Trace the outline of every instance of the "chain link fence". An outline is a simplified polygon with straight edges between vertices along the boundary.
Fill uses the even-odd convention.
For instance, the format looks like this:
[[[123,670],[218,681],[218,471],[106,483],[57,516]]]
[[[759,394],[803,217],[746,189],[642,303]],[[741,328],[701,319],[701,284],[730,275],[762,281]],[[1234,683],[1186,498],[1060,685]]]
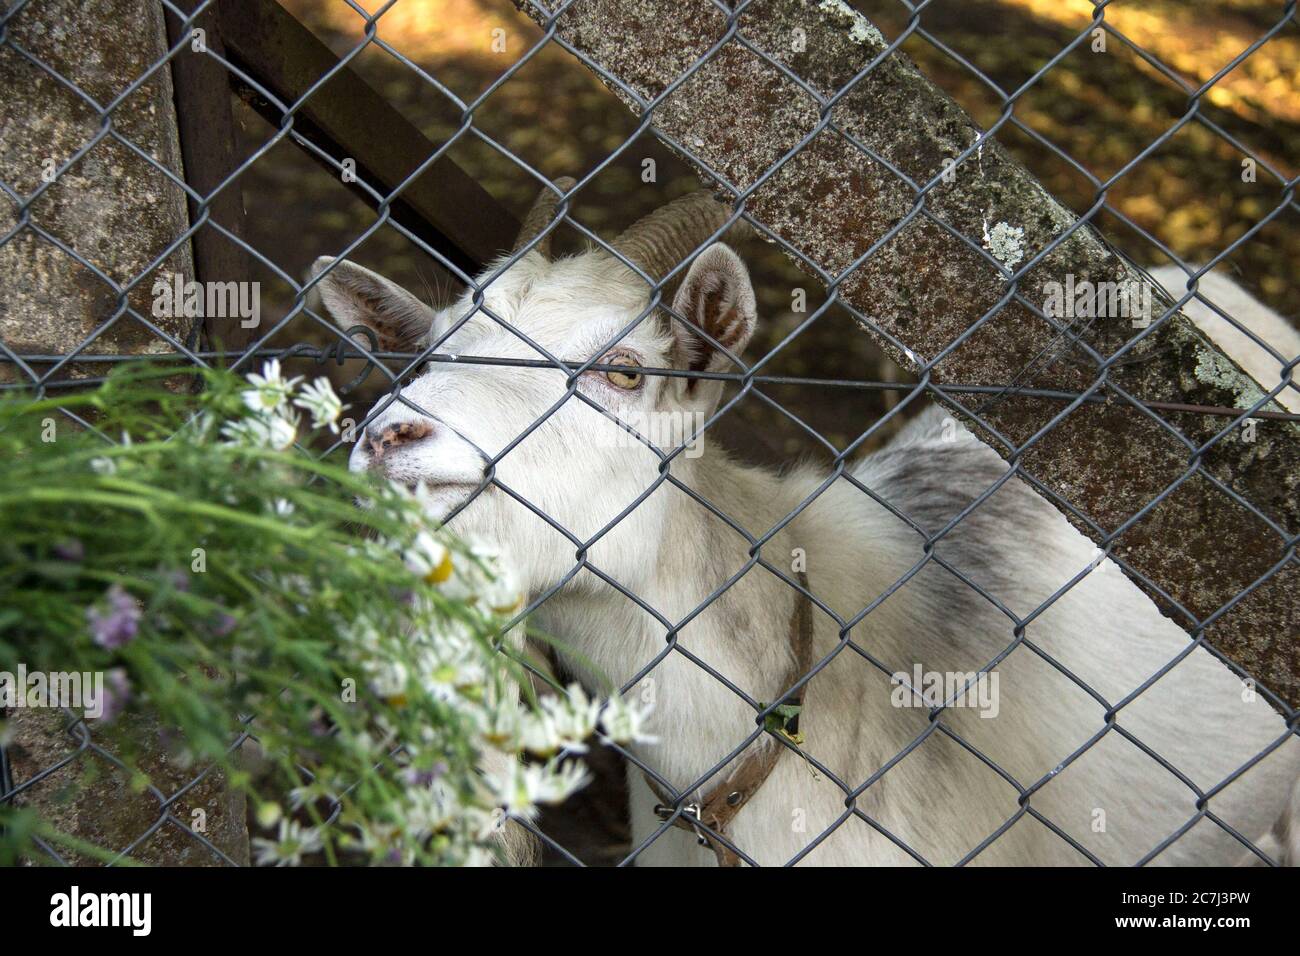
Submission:
[[[73,347],[29,352],[0,341],[6,389],[34,390],[41,397],[101,381],[103,369],[143,354],[155,361],[254,371],[263,359],[365,364],[339,391],[350,394],[375,384],[393,389],[356,427],[357,435],[398,402],[419,416],[437,417],[401,391],[427,363],[555,369],[566,377],[564,402],[580,402],[616,423],[620,419],[577,388],[582,374],[590,371],[671,376],[671,370],[611,365],[600,361],[622,339],[614,338],[578,362],[553,355],[487,305],[487,294],[524,257],[567,227],[594,247],[604,248],[644,279],[650,298],[625,335],[669,308],[670,293],[699,253],[740,225],[768,241],[825,286],[825,301],[798,318],[787,335],[756,361],[734,357],[734,371],[706,373],[729,387],[728,396],[699,432],[710,429],[743,400],[760,403],[767,414],[815,441],[829,458],[831,478],[772,528],[747,528],[673,475],[690,439],[668,452],[637,436],[660,460],[659,478],[593,537],[580,537],[508,485],[497,474],[497,465],[546,422],[539,419],[496,454],[479,449],[487,478],[477,495],[493,488],[508,496],[573,546],[573,566],[559,583],[538,593],[519,616],[526,619],[583,571],[594,575],[660,624],[666,636],[662,652],[642,665],[622,686],[633,694],[667,657],[689,661],[755,713],[753,731],[730,747],[697,779],[673,781],[635,752],[614,746],[620,758],[650,779],[661,800],[655,829],[639,843],[621,848],[617,862],[632,863],[676,825],[750,864],[752,851],[700,818],[699,794],[754,744],[768,738],[794,753],[843,794],[843,814],[822,832],[808,832],[793,863],[811,855],[838,828],[854,820],[886,839],[913,861],[929,863],[925,855],[864,809],[872,792],[887,787],[890,771],[935,735],[944,736],[979,761],[1015,791],[1014,809],[1007,819],[957,862],[973,861],[1025,817],[1047,827],[1086,862],[1104,862],[1035,806],[1032,797],[1108,735],[1123,737],[1188,789],[1196,812],[1156,845],[1138,848],[1138,862],[1154,861],[1193,827],[1217,825],[1246,853],[1268,863],[1279,862],[1214,812],[1211,800],[1297,733],[1297,711],[1266,682],[1254,685],[1286,722],[1267,747],[1212,786],[1199,785],[1118,722],[1117,716],[1197,648],[1211,650],[1244,681],[1254,682],[1231,656],[1213,649],[1204,632],[1275,578],[1295,569],[1296,531],[1204,465],[1205,455],[1251,422],[1293,428],[1297,418],[1281,402],[1297,385],[1287,380],[1300,357],[1279,354],[1250,331],[1244,334],[1269,351],[1281,374],[1241,407],[1135,397],[1116,384],[1113,373],[1127,362],[1147,361],[1137,346],[1174,317],[1179,307],[1199,302],[1239,330],[1239,321],[1197,290],[1211,268],[1262,240],[1258,233],[1270,224],[1286,228],[1287,217],[1298,211],[1295,178],[1284,162],[1253,150],[1214,116],[1212,105],[1224,82],[1269,43],[1295,39],[1298,32],[1295,1],[1278,5],[1256,37],[1198,85],[1112,24],[1108,10],[1121,4],[1096,3],[1089,23],[1014,88],[1007,88],[927,27],[938,4],[881,3],[879,14],[898,23],[890,39],[842,87],[828,94],[795,73],[787,59],[772,52],[769,34],[745,19],[757,15],[755,3],[699,2],[682,20],[701,30],[699,50],[679,70],[672,59],[682,51],[662,50],[671,79],[653,98],[594,52],[588,35],[564,30],[590,13],[581,2],[520,5],[542,30],[473,98],[463,97],[379,34],[386,17],[397,15],[404,0],[367,9],[352,0],[340,0],[364,23],[364,39],[326,70],[308,78],[292,99],[221,45],[221,32],[197,33],[224,12],[228,23],[253,9],[226,0],[208,0],[188,7],[161,0],[168,36],[164,54],[122,88],[92,95],[31,49],[29,25],[40,20],[45,0],[11,0],[0,17],[0,58],[11,76],[36,75],[78,99],[97,131],[79,149],[55,163],[33,190],[0,181],[8,209],[0,246],[31,239],[73,261],[106,297],[101,321]],[[842,779],[788,725],[773,731],[781,705],[837,661],[875,669],[888,678],[894,669],[853,640],[850,633],[923,567],[941,565],[954,585],[999,609],[1006,617],[1008,641],[971,679],[991,673],[1014,652],[1032,654],[1057,670],[1059,679],[1099,702],[1105,720],[1041,780],[1016,778],[949,724],[951,698],[929,709],[925,727],[866,779]],[[346,329],[312,303],[321,276],[301,281],[214,212],[237,194],[243,177],[275,149],[293,144],[350,182],[376,212],[371,224],[344,247],[317,251],[346,259],[371,237],[393,231],[427,255],[473,295],[474,313],[534,347],[535,357],[455,356],[442,350],[450,330],[421,350],[390,349],[365,328]],[[1026,630],[1039,615],[1087,575],[1086,568],[1030,613],[1012,613],[977,578],[944,559],[936,546],[1007,482],[1019,478],[1090,530],[1099,550],[1094,568],[1109,559],[1150,593],[1191,636],[1188,650],[1169,661],[1123,699],[1112,699],[1028,639]],[[1086,340],[1095,319],[1060,320],[1031,300],[1024,277],[1079,230],[1108,221],[1183,266],[1168,245],[1108,198],[1141,165],[1188,127],[1195,127],[1225,142],[1259,178],[1259,195],[1269,197],[1254,226],[1229,239],[1204,266],[1185,265],[1186,288],[1107,354],[1094,350]],[[1140,151],[1096,175],[1015,109],[1069,54],[1110,43],[1136,56],[1186,97],[1185,113]],[[572,184],[556,181],[494,138],[481,120],[499,90],[546,50],[563,49],[575,66],[592,70],[639,115],[635,133]],[[1266,572],[1210,613],[1194,613],[1162,589],[1161,582],[1127,562],[1115,545],[1145,515],[1175,501],[1187,483],[1203,482],[1269,527],[1273,542]],[[920,181],[840,122],[837,111],[906,44],[926,44],[945,69],[977,82],[996,103],[997,116],[951,161]],[[588,551],[660,486],[671,485],[747,541],[748,561],[680,620],[668,617],[591,562]],[[1133,505],[1130,520],[1109,530],[1035,477],[1024,461],[1075,409],[1108,402],[1143,418],[1182,445],[1190,464],[1151,499]],[[912,529],[924,556],[878,599],[846,618],[827,605],[812,584],[762,549],[838,477],[855,485]],[[981,316],[943,348],[924,358],[844,292],[860,272],[919,220],[943,231],[998,273],[1002,294]],[[588,184],[650,136],[701,172],[728,211],[663,275],[648,269],[573,215],[571,203]],[[758,700],[688,646],[677,634],[749,572],[773,574],[805,599],[836,633],[835,651],[818,657],[771,703]],[[779,176],[829,131],[896,182],[910,199],[906,212],[832,270],[750,208],[760,188],[783,182]],[[43,225],[41,211],[103,142],[113,142],[147,165],[188,204],[188,227],[124,281],[101,261]],[[1006,470],[952,519],[935,524],[879,497],[877,490],[860,483],[848,465],[927,398],[959,412],[986,441],[1012,451]],[[747,183],[709,162],[703,142],[684,141],[664,129],[673,94],[702,79],[712,63],[741,50],[811,102],[817,122],[796,142],[775,152]],[[932,201],[954,177],[984,161],[985,147],[1014,131],[1087,182],[1095,199],[1043,249],[1016,249],[1014,232],[967,234],[936,212]],[[187,173],[139,146],[119,116],[147,84],[158,82],[193,57],[251,103],[274,127],[259,146],[226,168]],[[457,128],[402,175],[386,175],[353,155],[313,110],[329,99],[363,49],[383,51],[418,77],[429,97],[439,97],[460,117]],[[213,261],[254,263],[294,289],[284,315],[252,332],[235,353],[217,345],[201,317],[185,329],[165,327],[133,301],[158,270],[193,248],[196,261],[216,236],[223,251]],[[434,223],[421,194],[426,174],[450,170],[454,147],[473,146],[510,163],[519,178],[556,199],[527,243],[481,272],[486,252],[514,220],[498,208],[482,208],[484,222]],[[833,308],[846,310],[889,354],[904,357],[914,380],[835,383],[774,374],[768,370],[777,354]],[[1049,343],[1016,373],[975,384],[943,381],[941,363],[1006,310],[1024,306],[1052,330]],[[901,396],[884,416],[847,442],[831,442],[769,392],[776,387],[812,388],[820,384]],[[174,810],[212,771],[199,769],[189,780],[149,784],[157,816],[129,845],[117,847],[118,860],[132,856],[161,831],[181,835],[198,855],[192,861],[236,863]],[[93,727],[71,714],[62,729],[65,751],[36,774],[15,775],[13,760],[0,748],[0,801],[20,801],[26,792],[87,760],[127,769],[95,741]],[[1047,426],[1019,439],[1002,434],[989,410],[1012,399],[1056,406]],[[809,19],[822,18],[864,43],[876,29],[848,6],[834,2],[802,5]],[[1075,346],[1086,361],[1083,386],[1072,389],[1034,387],[1036,374],[1057,366]],[[99,348],[107,332],[124,326],[152,337],[132,354]],[[548,833],[548,823],[527,824],[558,861],[581,864],[580,856]],[[1216,422],[1209,439],[1188,438],[1175,414]],[[672,316],[714,347],[729,351],[687,315]],[[284,343],[286,330],[301,329],[304,316],[315,333],[311,341]],[[202,105],[176,94],[184,149],[186,114]],[[9,97],[35,94],[33,82],[10,84]],[[241,749],[256,733],[255,721],[230,747]],[[318,450],[323,456],[346,450],[346,441]],[[1276,632],[1267,639],[1285,644],[1294,634]],[[40,846],[57,863],[66,862],[56,849]],[[716,117],[722,136],[731,118]]]

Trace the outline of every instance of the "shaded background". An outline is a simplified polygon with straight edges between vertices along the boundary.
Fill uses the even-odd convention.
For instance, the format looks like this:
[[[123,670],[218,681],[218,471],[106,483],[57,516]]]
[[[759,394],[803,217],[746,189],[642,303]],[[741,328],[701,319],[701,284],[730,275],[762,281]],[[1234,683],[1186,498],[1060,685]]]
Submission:
[[[589,71],[563,50],[551,44],[474,109],[473,124],[502,146],[504,153],[465,135],[448,155],[502,203],[521,216],[536,194],[535,182],[507,153],[514,154],[549,177],[584,175],[634,135],[636,120]],[[1188,109],[1185,92],[1112,36],[1105,53],[1094,53],[1086,42],[1034,83],[1016,104],[1016,116],[1101,180],[1113,175],[1177,121]],[[1187,261],[1202,263],[1230,245],[1275,207],[1280,191],[1261,168],[1254,184],[1241,181],[1243,154],[1200,124],[1190,123],[1122,178],[1108,193],[1111,204]],[[375,221],[376,214],[306,153],[286,139],[241,175],[248,242],[287,272],[301,277],[316,256],[337,254]],[[507,0],[400,0],[378,21],[378,35],[468,103],[482,94],[538,41],[542,32]],[[922,26],[1006,91],[1016,90],[1092,21],[1092,4],[1083,0],[936,0],[923,12]],[[1147,0],[1108,6],[1106,20],[1196,88],[1278,22],[1281,0]],[[1285,30],[1218,82],[1201,101],[1204,114],[1289,179],[1300,157],[1300,29],[1293,17]],[[606,239],[658,205],[699,187],[695,175],[650,136],[643,136],[599,176],[574,203],[573,216]],[[908,380],[834,307],[780,352],[768,373],[855,381]],[[542,824],[545,830],[587,863],[614,863],[627,851],[619,767],[597,754],[598,783]],[[1300,246],[1295,209],[1289,209],[1233,254],[1226,267],[1247,290],[1296,323],[1295,282]],[[371,45],[352,61],[352,68],[438,146],[462,126],[461,110],[431,83],[384,51]],[[886,391],[801,385],[766,387],[764,391],[840,448],[846,447],[898,399]],[[824,301],[824,292],[771,247],[754,241],[739,247],[754,274],[761,324],[747,357],[763,356],[807,317],[791,313],[793,289],[806,290],[808,314]],[[829,459],[829,451],[761,401],[749,399],[718,424],[722,439],[749,459],[778,463],[800,456]],[[395,230],[385,225],[350,257],[440,305],[458,289],[450,275]],[[968,68],[921,37],[909,36],[901,49],[987,128],[1003,113],[999,96]],[[1081,214],[1095,203],[1094,187],[1072,164],[1009,124],[997,136],[1068,207]],[[344,0],[282,0],[283,5],[341,56],[364,42],[365,22]],[[1119,219],[1105,214],[1093,220],[1119,249],[1143,266],[1163,265],[1166,257]],[[276,130],[238,99],[235,110],[245,156],[253,154]],[[895,0],[854,2],[892,39],[905,29],[907,10]],[[292,303],[292,289],[261,267],[263,321],[276,322]],[[299,316],[278,337],[275,344],[330,343],[315,322]],[[377,375],[347,399],[362,414],[383,390]],[[657,183],[641,182],[642,161],[655,159]],[[337,384],[353,378],[359,362],[333,371]],[[578,247],[572,232],[557,236],[559,250]],[[493,40],[504,37],[505,52],[494,52]]]

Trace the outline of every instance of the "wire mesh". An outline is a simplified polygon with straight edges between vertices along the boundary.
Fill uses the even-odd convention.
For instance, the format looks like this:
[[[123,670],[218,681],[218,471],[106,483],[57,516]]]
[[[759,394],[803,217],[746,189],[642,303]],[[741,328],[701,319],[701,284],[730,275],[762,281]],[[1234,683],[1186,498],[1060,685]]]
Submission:
[[[933,735],[943,735],[1001,777],[1018,793],[1014,812],[959,862],[970,863],[1025,816],[1047,827],[1091,863],[1103,862],[1033,805],[1035,793],[1109,734],[1120,735],[1189,787],[1195,798],[1196,814],[1140,857],[1149,863],[1202,820],[1217,825],[1263,862],[1276,862],[1211,810],[1211,799],[1297,731],[1297,712],[1260,688],[1286,721],[1286,734],[1210,788],[1201,788],[1116,721],[1120,712],[1198,647],[1212,651],[1245,680],[1250,677],[1206,643],[1203,631],[1248,595],[1248,590],[1204,620],[1178,608],[1192,640],[1186,650],[1121,701],[1109,700],[1028,638],[1027,626],[1088,573],[1087,568],[1029,614],[1015,614],[935,548],[961,521],[1007,483],[1020,478],[1095,530],[1100,552],[1137,579],[1159,590],[1111,549],[1116,540],[1191,479],[1210,481],[1277,532],[1278,560],[1256,589],[1296,559],[1296,538],[1201,466],[1203,452],[1160,415],[1187,408],[1121,395],[1136,415],[1144,415],[1187,446],[1190,467],[1124,525],[1108,532],[1035,480],[1022,461],[1042,435],[1019,447],[1010,466],[966,509],[935,530],[879,496],[850,471],[851,458],[894,419],[927,396],[954,403],[1009,448],[1016,447],[981,416],[993,404],[1012,394],[1063,403],[1062,417],[1080,404],[1107,400],[1108,372],[1129,356],[1129,348],[1106,357],[1087,348],[1076,325],[1062,329],[1057,340],[1082,347],[1096,367],[1089,389],[1074,393],[1024,387],[1018,380],[992,386],[940,386],[931,375],[944,353],[919,364],[916,384],[853,382],[848,387],[902,390],[902,401],[845,447],[838,447],[764,391],[766,386],[804,384],[802,379],[767,373],[777,353],[833,307],[845,308],[866,329],[877,326],[840,296],[841,287],[860,266],[920,217],[953,234],[996,267],[978,237],[961,235],[922,201],[940,182],[915,183],[837,125],[831,109],[905,41],[919,37],[988,89],[1000,104],[1001,114],[956,162],[963,162],[1003,129],[1016,129],[1087,179],[1096,201],[1053,245],[1107,214],[1177,262],[1170,249],[1110,201],[1107,192],[1188,124],[1199,124],[1248,157],[1276,184],[1276,202],[1255,227],[1232,240],[1213,261],[1186,268],[1188,290],[1155,320],[1157,324],[1188,302],[1198,300],[1239,328],[1240,324],[1197,291],[1197,280],[1296,204],[1295,182],[1216,123],[1201,106],[1223,78],[1296,21],[1294,0],[1279,8],[1275,23],[1198,88],[1106,20],[1107,1],[1096,4],[1092,23],[1011,92],[925,27],[930,0],[902,3],[907,24],[864,71],[830,97],[819,95],[797,76],[789,77],[816,99],[821,119],[807,137],[784,153],[757,182],[743,187],[710,169],[715,185],[731,204],[732,215],[662,279],[648,272],[570,214],[571,200],[646,133],[687,156],[691,148],[666,136],[654,124],[657,108],[730,44],[739,44],[785,76],[790,70],[748,39],[740,22],[749,3],[712,2],[727,24],[720,37],[655,100],[644,104],[637,131],[567,191],[491,136],[478,119],[491,96],[549,46],[557,46],[616,86],[622,82],[556,31],[575,0],[543,10],[544,34],[477,97],[464,99],[379,36],[377,25],[401,0],[368,11],[352,0],[343,0],[366,23],[364,40],[293,102],[286,101],[210,47],[202,52],[279,113],[278,129],[214,190],[204,194],[129,139],[114,115],[145,82],[191,52],[190,29],[217,1],[207,0],[188,12],[161,0],[166,16],[179,22],[181,40],[113,98],[100,102],[25,48],[8,26],[43,0],[19,0],[0,15],[0,53],[20,60],[74,93],[98,120],[98,132],[27,195],[0,181],[17,220],[0,238],[0,247],[27,233],[58,249],[110,290],[113,308],[79,346],[60,354],[19,354],[0,341],[0,356],[38,396],[97,382],[97,376],[64,377],[73,367],[95,369],[133,358],[95,350],[95,342],[116,325],[135,323],[168,347],[152,361],[252,371],[263,358],[311,359],[320,364],[362,358],[366,367],[342,391],[355,390],[371,374],[384,378],[392,393],[356,425],[358,434],[395,402],[422,416],[437,417],[402,393],[401,385],[427,365],[450,362],[557,370],[565,376],[564,396],[496,455],[477,449],[484,463],[484,484],[515,501],[572,545],[574,564],[558,583],[535,595],[515,620],[521,622],[585,571],[615,590],[663,627],[665,645],[621,687],[630,693],[670,655],[682,656],[754,710],[754,729],[697,778],[678,786],[630,748],[615,748],[621,757],[671,794],[672,805],[654,830],[619,861],[628,865],[678,823],[696,795],[755,742],[770,736],[842,791],[844,811],[830,827],[811,835],[790,863],[799,863],[850,819],[865,824],[920,864],[932,862],[865,810],[863,796]],[[851,638],[852,629],[929,564],[938,566],[1006,616],[1011,641],[978,671],[986,675],[1015,650],[1034,654],[1104,706],[1105,722],[1045,778],[1019,780],[944,722],[949,700],[931,709],[926,728],[865,780],[843,780],[790,737],[768,734],[764,724],[780,702],[761,703],[677,639],[681,630],[757,567],[783,580],[834,622],[839,642],[788,691],[802,688],[844,654],[888,676],[892,669]],[[445,99],[460,113],[461,125],[391,190],[357,179],[377,213],[371,225],[333,254],[345,259],[380,230],[396,230],[472,292],[474,308],[418,353],[382,350],[373,336],[364,342],[312,307],[309,296],[323,276],[303,282],[208,214],[216,199],[276,145],[292,142],[343,174],[347,157],[330,155],[296,128],[305,102],[329,94],[329,81],[367,47],[384,51],[416,72],[432,94]],[[664,311],[729,357],[737,371],[702,373],[735,389],[692,438],[708,430],[743,400],[757,401],[798,428],[833,456],[825,483],[773,526],[755,534],[674,475],[672,467],[689,442],[666,453],[628,428],[661,461],[657,479],[593,536],[579,537],[502,480],[496,467],[566,402],[579,402],[626,429],[626,425],[577,387],[584,372],[628,369],[599,361],[627,334]],[[1016,104],[1072,51],[1094,38],[1100,30],[1187,93],[1186,115],[1111,175],[1099,177],[1015,113]],[[746,213],[746,198],[825,130],[837,131],[870,159],[896,174],[917,200],[911,211],[837,276],[830,274]],[[636,271],[649,291],[645,308],[623,329],[580,362],[556,356],[487,305],[487,291],[562,224]],[[557,215],[540,236],[476,276],[393,217],[393,209],[409,186],[458,145],[473,143],[511,160],[520,174],[559,197]],[[191,225],[138,274],[123,283],[43,226],[36,211],[84,156],[109,138],[132,151],[191,201]],[[747,364],[664,298],[697,255],[742,221],[822,279],[827,299],[767,354]],[[924,554],[890,589],[850,618],[839,615],[787,570],[764,555],[763,547],[834,482],[847,481],[913,529]],[[592,548],[664,484],[676,488],[746,541],[749,560],[680,620],[667,617],[590,560]],[[214,231],[294,289],[293,305],[236,355],[202,348],[201,320],[181,339],[131,306],[131,291],[204,230]],[[27,779],[16,780],[0,747],[0,800],[10,801],[81,760],[123,764],[95,741],[91,725],[69,714],[66,757]],[[532,348],[536,358],[450,355],[441,346],[474,317],[484,317]],[[125,858],[165,827],[183,830],[219,863],[235,862],[172,811],[177,802],[212,769],[207,767],[177,791],[147,790],[158,806],[155,823],[117,853]],[[1014,301],[1047,318],[1016,286],[1050,248],[1007,275],[1005,294],[952,348]],[[1292,383],[1283,381],[1250,409],[1198,409],[1228,420],[1215,442],[1245,418],[1296,418],[1263,407]],[[332,344],[275,345],[277,337],[304,315],[334,338]],[[566,862],[581,864],[577,856],[533,823],[524,824]],[[756,861],[723,832],[709,836],[751,865]],[[1288,376],[1300,358],[1274,354]],[[659,368],[634,368],[644,376],[683,374]],[[232,743],[232,752],[251,740],[255,726]],[[53,862],[66,862],[54,847],[40,843]],[[342,439],[318,453],[329,456],[347,444]]]

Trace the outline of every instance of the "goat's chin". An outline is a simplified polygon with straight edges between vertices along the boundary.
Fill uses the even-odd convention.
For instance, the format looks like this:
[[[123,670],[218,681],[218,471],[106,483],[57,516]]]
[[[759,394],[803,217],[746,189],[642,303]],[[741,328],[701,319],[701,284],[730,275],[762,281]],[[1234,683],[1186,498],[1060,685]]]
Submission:
[[[418,495],[418,499],[424,511],[432,518],[440,522],[445,520],[456,510],[467,502],[478,491],[477,500],[489,493],[488,489],[479,490],[482,486],[482,482],[472,482],[450,481],[434,483],[423,480],[416,482],[404,482],[410,491]]]
[[[395,484],[401,485],[418,498],[421,508],[430,520],[440,524],[465,504],[481,488],[481,483],[461,482],[448,482],[431,485],[426,481],[410,481],[394,477],[389,479]],[[374,507],[374,499],[359,495],[354,497],[354,503],[360,510],[369,510]],[[480,499],[489,492],[484,488],[478,495]]]

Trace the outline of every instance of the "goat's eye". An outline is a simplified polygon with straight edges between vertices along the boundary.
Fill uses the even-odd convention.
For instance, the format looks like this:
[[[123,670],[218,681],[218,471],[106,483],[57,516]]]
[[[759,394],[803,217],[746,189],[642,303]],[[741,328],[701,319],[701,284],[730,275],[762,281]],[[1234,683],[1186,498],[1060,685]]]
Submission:
[[[632,390],[640,387],[643,377],[640,372],[626,372],[609,370],[603,373],[609,382],[619,388],[627,390]],[[639,364],[628,355],[616,355],[609,357],[607,362],[602,364],[615,365],[623,365],[635,367]]]

